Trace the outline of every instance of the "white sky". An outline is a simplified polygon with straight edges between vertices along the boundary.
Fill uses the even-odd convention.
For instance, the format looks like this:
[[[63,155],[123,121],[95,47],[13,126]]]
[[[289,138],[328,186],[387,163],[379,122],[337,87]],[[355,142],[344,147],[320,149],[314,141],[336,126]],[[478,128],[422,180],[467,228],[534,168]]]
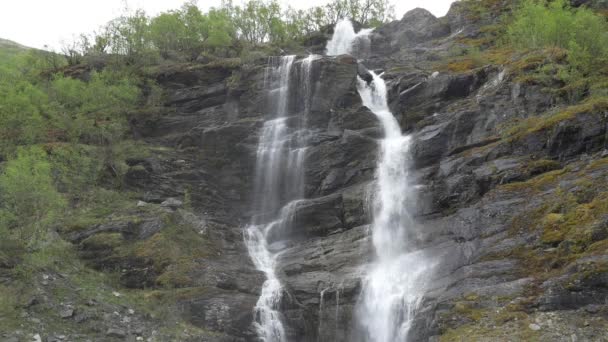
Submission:
[[[30,47],[42,48],[46,45],[60,51],[62,41],[70,41],[75,35],[92,32],[120,14],[125,7],[125,0],[0,0],[0,38],[8,39]],[[437,16],[442,16],[446,14],[453,0],[391,0],[395,5],[397,19],[401,17],[406,11],[418,7],[426,8]],[[143,8],[148,15],[154,15],[162,11],[179,8],[186,0],[127,0],[130,9]],[[329,0],[279,0],[296,8],[305,8],[326,3]],[[221,0],[198,0],[199,7],[206,8],[219,5]]]

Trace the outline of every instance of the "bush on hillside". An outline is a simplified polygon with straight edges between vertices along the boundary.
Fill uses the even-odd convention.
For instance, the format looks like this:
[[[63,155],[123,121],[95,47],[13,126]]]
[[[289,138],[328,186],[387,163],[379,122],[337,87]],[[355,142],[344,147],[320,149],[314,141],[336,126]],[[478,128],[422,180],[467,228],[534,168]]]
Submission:
[[[573,69],[585,75],[595,72],[608,61],[608,25],[603,17],[586,8],[572,8],[566,0],[557,0],[547,4],[543,1],[525,0],[520,8],[516,11],[514,20],[508,29],[508,39],[516,47],[522,49],[560,48],[568,50],[568,61]]]

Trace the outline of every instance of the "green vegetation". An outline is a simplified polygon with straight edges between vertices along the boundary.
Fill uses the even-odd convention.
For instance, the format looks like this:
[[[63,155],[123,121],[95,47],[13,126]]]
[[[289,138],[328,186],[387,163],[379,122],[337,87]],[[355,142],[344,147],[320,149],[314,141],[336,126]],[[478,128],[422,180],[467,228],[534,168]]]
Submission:
[[[585,7],[572,8],[566,0],[547,1],[539,0],[522,0],[505,7],[500,1],[488,0],[479,1],[467,0],[462,2],[462,9],[468,16],[478,19],[486,17],[497,18],[498,24],[494,23],[481,27],[479,38],[461,40],[464,53],[455,53],[456,57],[447,62],[452,64],[447,70],[459,72],[498,62],[512,67],[516,73],[527,72],[543,67],[542,74],[553,74],[554,78],[568,84],[574,83],[605,74],[608,57],[608,24],[603,15]],[[481,53],[479,47],[487,48]],[[497,55],[504,55],[500,59]]]
[[[540,116],[535,116],[527,118],[523,120],[512,123],[511,127],[504,131],[504,136],[511,140],[516,140],[533,133],[544,131],[551,129],[558,124],[568,120],[571,120],[582,114],[588,114],[599,113],[608,110],[608,97],[590,97],[578,104],[555,110]]]
[[[515,19],[508,29],[508,38],[515,47],[522,49],[559,48],[567,50],[568,61],[572,69],[585,75],[591,74],[604,67],[608,61],[608,24],[603,17],[586,8],[571,8],[566,0],[559,0],[553,1],[546,5],[542,2],[527,0],[522,5],[515,13]]]
[[[557,276],[564,273],[572,262],[586,257],[605,253],[608,234],[608,227],[605,220],[608,214],[608,189],[605,185],[606,181],[605,170],[608,165],[608,161],[604,158],[593,162],[575,172],[565,169],[548,172],[523,182],[504,185],[497,190],[503,192],[529,192],[530,198],[541,196],[542,204],[531,208],[513,218],[511,225],[511,234],[518,234],[524,231],[538,232],[539,238],[537,244],[529,244],[505,253],[488,257],[487,260],[507,258],[516,258],[525,263],[526,267],[522,268],[523,276],[533,276],[540,282],[548,278]]]
[[[65,206],[65,200],[54,187],[51,172],[51,166],[44,151],[38,147],[20,148],[16,158],[7,162],[0,177],[0,193],[1,197],[0,216],[0,225],[10,229],[19,227],[18,232],[21,240],[32,244],[45,237],[43,232],[44,226],[54,219]]]
[[[116,194],[122,189],[122,174],[111,170],[122,170],[128,146],[132,148],[137,144],[127,144],[128,114],[135,107],[147,103],[139,91],[144,81],[137,69],[115,63],[104,68],[68,68],[66,57],[57,54],[23,47],[3,42],[0,47],[0,276],[10,282],[3,282],[2,293],[12,295],[0,302],[0,331],[13,331],[23,325],[18,313],[39,284],[41,274],[60,272],[67,275],[70,281],[82,280],[93,274],[78,259],[73,246],[60,238],[56,232],[73,223],[86,219],[84,212],[101,212],[107,193]]]
[[[305,37],[346,17],[351,18],[366,26],[377,26],[394,18],[394,10],[388,0],[334,0],[324,6],[313,7],[307,10],[296,10],[290,7],[284,8],[278,0],[249,0],[240,5],[233,5],[232,1],[223,1],[221,6],[203,13],[194,0],[185,3],[180,9],[162,13],[154,17],[149,17],[141,10],[113,19],[99,31],[89,35],[81,35],[79,39],[63,47],[63,51],[71,65],[81,63],[91,56],[110,55],[123,59],[130,64],[148,65],[157,63],[158,58],[194,60],[202,54],[225,58],[246,55],[253,48],[268,45],[282,48],[289,47],[302,42]]]

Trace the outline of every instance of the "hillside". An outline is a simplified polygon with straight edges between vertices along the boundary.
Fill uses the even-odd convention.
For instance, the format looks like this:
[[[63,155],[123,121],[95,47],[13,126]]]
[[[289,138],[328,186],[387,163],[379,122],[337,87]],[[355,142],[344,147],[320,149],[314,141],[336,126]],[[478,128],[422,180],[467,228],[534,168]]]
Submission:
[[[0,57],[11,59],[0,71],[0,265],[0,340],[77,341],[303,341],[608,341],[608,147],[608,63],[608,29],[605,1],[557,1],[547,5],[531,1],[465,0],[456,2],[442,19],[418,8],[393,21],[389,16],[359,24],[317,25],[309,33],[286,18],[281,29],[252,43],[228,28],[238,10],[222,8],[198,14],[208,30],[194,38],[186,31],[197,10],[189,6],[148,19],[138,14],[117,19],[113,25],[149,30],[124,36],[99,36],[65,56],[43,54],[0,38]],[[328,41],[336,47],[336,56],[324,55]],[[369,31],[358,26],[378,26]]]
[[[2,50],[15,51],[17,52],[29,49],[28,47],[22,45],[12,41],[5,39],[0,38],[0,47]]]

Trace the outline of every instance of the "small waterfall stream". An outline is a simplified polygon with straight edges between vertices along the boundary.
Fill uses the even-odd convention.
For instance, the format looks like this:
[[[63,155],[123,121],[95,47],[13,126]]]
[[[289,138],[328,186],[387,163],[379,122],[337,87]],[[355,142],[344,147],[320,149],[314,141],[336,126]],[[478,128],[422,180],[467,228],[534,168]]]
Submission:
[[[356,33],[350,20],[346,19],[340,21],[336,24],[332,38],[327,44],[326,49],[326,54],[330,56],[334,56],[342,54],[348,54],[352,53],[353,47],[353,42],[360,38],[363,38],[373,31],[373,29],[364,29]]]
[[[380,154],[377,167],[377,183],[374,219],[372,225],[372,237],[376,258],[364,280],[357,314],[361,325],[367,333],[367,340],[377,342],[406,341],[416,310],[420,303],[424,289],[422,281],[429,270],[429,264],[422,252],[416,252],[414,246],[410,245],[408,239],[416,225],[410,211],[414,202],[414,191],[409,179],[411,138],[401,134],[401,128],[388,107],[386,96],[387,92],[385,83],[380,76],[372,72],[373,80],[369,85],[360,79],[358,88],[364,104],[380,119],[386,136],[381,141]]]
[[[275,229],[284,227],[282,223],[289,220],[285,213],[290,211],[280,209],[284,197],[292,198],[296,195],[282,193],[282,181],[289,179],[293,181],[297,172],[297,165],[293,165],[292,161],[298,159],[297,155],[290,146],[291,139],[286,122],[291,70],[295,56],[289,56],[280,58],[270,58],[265,78],[265,84],[269,93],[269,107],[273,110],[272,117],[264,123],[259,140],[256,159],[255,186],[254,192],[258,199],[254,204],[256,216],[253,222],[245,230],[245,240],[249,253],[256,268],[264,273],[267,278],[262,287],[262,291],[255,308],[255,326],[258,336],[265,341],[285,342],[285,332],[278,307],[283,293],[282,286],[275,273],[275,264],[278,253],[271,250],[268,239]],[[279,211],[279,217],[273,220],[268,218],[273,216]]]
[[[295,210],[299,202],[304,196],[304,158],[310,133],[307,127],[307,117],[311,95],[310,75],[312,63],[315,57],[311,56],[301,61],[299,73],[298,95],[304,96],[303,110],[295,120],[290,111],[290,99],[293,67],[296,56],[270,57],[265,77],[265,84],[268,94],[268,103],[269,117],[261,130],[257,149],[253,207],[255,215],[251,223],[245,230],[245,242],[255,267],[266,275],[266,280],[263,285],[261,293],[254,310],[254,324],[259,338],[266,342],[285,342],[286,336],[280,306],[284,294],[283,287],[276,273],[276,262],[283,246],[280,240],[285,238],[292,227]]]
[[[372,80],[369,84],[361,79],[358,80],[358,90],[364,105],[377,116],[383,127],[384,138],[380,140],[380,152],[376,171],[377,183],[375,191],[374,216],[372,226],[372,239],[376,257],[369,267],[363,281],[356,314],[364,335],[362,338],[368,341],[381,342],[406,341],[414,318],[415,311],[419,305],[423,294],[425,276],[432,267],[423,252],[416,251],[409,239],[415,228],[411,210],[415,201],[414,187],[410,182],[409,171],[411,167],[410,151],[411,137],[402,134],[399,124],[388,107],[386,84],[380,75],[371,72]],[[344,20],[337,25],[334,35],[327,45],[328,55],[337,55],[352,52],[354,41],[368,34],[372,31],[363,31],[356,34],[349,20]]]

